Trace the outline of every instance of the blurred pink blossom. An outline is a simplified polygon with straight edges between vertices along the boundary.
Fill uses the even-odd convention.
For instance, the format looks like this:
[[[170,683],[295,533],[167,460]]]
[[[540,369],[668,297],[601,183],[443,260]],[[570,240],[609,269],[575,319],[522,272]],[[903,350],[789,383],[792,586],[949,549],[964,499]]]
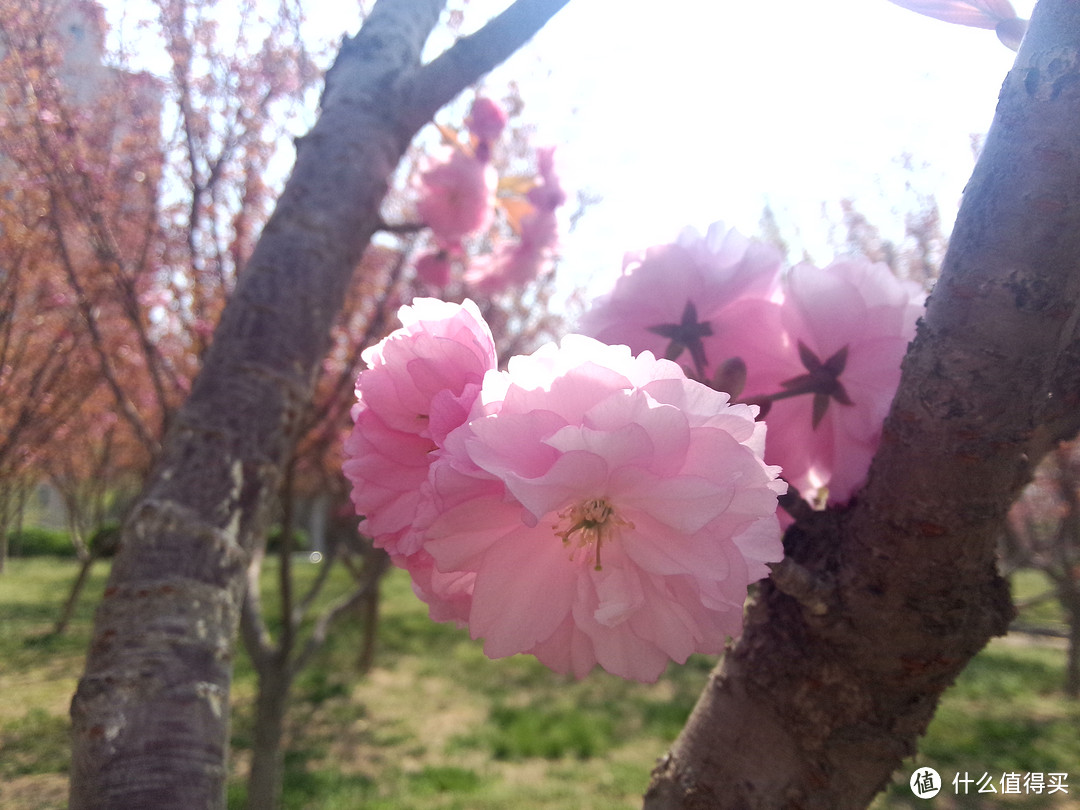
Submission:
[[[652,247],[639,254],[628,254],[624,260],[623,271],[612,292],[596,299],[581,319],[581,331],[608,343],[629,345],[636,351],[646,350],[688,366],[696,376],[707,377],[717,362],[717,342],[724,338],[719,319],[722,310],[744,296],[767,296],[774,287],[782,258],[778,250],[762,242],[749,239],[717,222],[710,225],[704,238],[691,228],[684,230],[675,243]]]
[[[537,150],[538,173],[540,180],[537,185],[527,192],[528,199],[537,210],[552,211],[565,204],[567,197],[555,168],[554,153],[556,147],[542,147]]]
[[[432,166],[420,175],[421,195],[417,203],[417,209],[422,222],[430,228],[439,247],[446,249],[460,248],[462,239],[467,235],[485,229],[490,223],[493,213],[498,178],[496,170],[489,163],[456,148],[447,160]]]
[[[367,517],[362,529],[391,554],[408,555],[420,548],[414,522],[422,509],[432,452],[440,447],[447,434],[464,422],[470,412],[485,373],[497,365],[493,338],[476,305],[469,300],[460,305],[423,297],[398,310],[402,327],[361,355],[368,368],[359,375],[356,385],[358,401],[353,410],[354,427],[344,446],[347,458],[342,469],[352,485],[351,497],[358,513]]]
[[[486,97],[477,97],[472,106],[466,123],[471,134],[478,140],[482,142],[492,143],[500,137],[507,123],[508,117],[506,113],[498,103]]]
[[[812,501],[822,487],[827,488],[829,503],[845,503],[864,482],[900,378],[901,362],[923,309],[925,294],[920,286],[897,279],[886,265],[853,258],[837,261],[823,270],[804,263],[792,268],[782,288],[782,300],[745,299],[724,312],[720,360],[738,356],[746,366],[745,386],[737,399],[751,402],[771,399],[763,416],[770,428],[765,461],[782,466],[784,478]]]
[[[508,288],[524,286],[545,271],[554,258],[559,236],[556,209],[565,204],[567,196],[554,167],[554,147],[538,149],[538,170],[540,181],[525,195],[533,208],[522,217],[517,241],[501,244],[493,256],[474,262],[465,276],[465,282],[486,295],[491,295]]]
[[[213,336],[214,328],[214,323],[209,320],[202,318],[192,320],[191,327],[193,333],[202,338],[207,339]]]
[[[655,681],[671,659],[681,663],[694,652],[720,653],[726,637],[740,634],[747,585],[768,573],[765,563],[782,557],[775,500],[787,487],[762,460],[765,428],[751,406],[729,404],[728,396],[689,380],[675,364],[573,334],[526,357],[513,357],[506,372],[488,372],[470,420],[453,432],[429,470],[437,516],[426,530],[424,546],[438,573],[471,590],[467,625],[492,658],[530,652],[553,669],[582,677],[596,665],[625,678]],[[448,604],[425,579],[418,587],[438,597],[431,603],[452,615],[463,603]]]
[[[452,264],[449,251],[442,249],[421,255],[415,262],[415,267],[418,280],[428,286],[440,288],[448,285],[451,279]]]
[[[1017,50],[1027,27],[1027,22],[1019,18],[1009,0],[889,0],[895,4],[915,12],[947,22],[973,27],[996,30],[1000,40],[1011,49]]]

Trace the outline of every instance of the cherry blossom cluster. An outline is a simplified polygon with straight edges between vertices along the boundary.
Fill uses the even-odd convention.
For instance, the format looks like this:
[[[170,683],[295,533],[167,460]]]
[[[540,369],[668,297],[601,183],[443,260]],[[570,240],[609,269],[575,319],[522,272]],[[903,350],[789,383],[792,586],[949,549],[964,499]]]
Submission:
[[[527,284],[551,266],[558,243],[557,209],[568,199],[556,172],[553,147],[537,150],[537,176],[520,198],[511,195],[508,202],[499,196],[499,176],[491,163],[492,149],[507,124],[507,115],[494,101],[479,96],[474,103],[466,123],[470,137],[468,145],[455,142],[446,156],[434,161],[420,174],[417,212],[423,224],[430,229],[435,249],[419,257],[415,263],[418,280],[430,288],[444,288],[451,282],[454,264],[468,263],[463,280],[468,288],[486,296]],[[500,202],[512,238],[497,238],[492,252],[467,261],[466,238],[488,235]]]
[[[809,501],[845,504],[864,482],[889,408],[899,383],[901,361],[923,309],[925,294],[919,285],[899,280],[886,266],[860,258],[842,258],[822,269],[805,262],[781,273],[782,257],[776,249],[714,223],[704,237],[688,229],[675,242],[627,256],[622,273],[611,292],[597,299],[582,318],[581,331],[606,342],[625,344],[635,351],[647,350],[681,363],[689,376],[730,394],[734,401],[759,405],[770,432],[764,460],[782,467],[784,478]]]
[[[492,335],[471,300],[460,305],[419,298],[399,311],[402,327],[362,355],[368,367],[358,378],[353,430],[346,443],[345,471],[362,527],[412,578],[415,592],[429,605],[431,618],[466,625],[491,658],[528,652],[556,671],[582,677],[597,665],[619,677],[655,681],[670,660],[682,663],[693,653],[720,653],[727,637],[739,636],[748,584],[762,578],[782,555],[776,506],[786,486],[763,458],[766,428],[755,405],[731,403],[729,396],[688,377],[677,363],[576,334],[510,361],[499,371]]]

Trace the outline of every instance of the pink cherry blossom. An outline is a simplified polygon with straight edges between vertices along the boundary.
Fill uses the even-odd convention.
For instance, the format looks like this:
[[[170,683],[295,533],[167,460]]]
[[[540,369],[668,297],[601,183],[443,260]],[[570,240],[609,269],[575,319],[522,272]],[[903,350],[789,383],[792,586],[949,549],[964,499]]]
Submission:
[[[471,572],[444,574],[437,570],[430,555],[422,548],[407,556],[396,556],[391,558],[394,565],[407,571],[410,575],[414,594],[429,606],[429,617],[435,622],[452,622],[461,627],[466,626],[472,602],[472,596],[475,574]]]
[[[890,0],[895,4],[918,13],[948,22],[973,27],[996,30],[1000,40],[1012,50],[1017,50],[1027,27],[1026,21],[1019,18],[1009,0]]]
[[[469,415],[486,371],[497,367],[493,338],[476,305],[469,300],[460,305],[432,299],[418,299],[398,311],[403,326],[361,356],[369,367],[359,375],[356,386],[358,402],[353,408],[354,428],[345,443],[344,473],[352,484],[352,499],[358,514],[365,516],[364,531],[374,538],[376,545],[403,556],[418,551],[420,540],[415,527],[417,515],[423,511],[432,452],[438,449],[448,434],[462,424]]]
[[[506,113],[498,103],[486,97],[477,97],[472,106],[466,122],[471,134],[480,141],[490,143],[496,141],[502,133],[507,123],[508,117]]]
[[[1015,18],[1017,15],[1009,0],[889,0],[895,4],[918,13],[944,21],[968,26],[993,29],[1000,21]]]
[[[438,250],[420,256],[415,263],[415,268],[418,280],[426,285],[440,288],[450,284],[452,265],[450,254],[447,250]]]
[[[437,243],[443,249],[460,248],[462,240],[466,235],[483,230],[490,224],[495,203],[495,192],[498,180],[496,171],[488,162],[455,148],[446,161],[436,164],[420,175],[421,195],[417,203],[418,214],[425,225],[429,226]]]
[[[813,501],[822,487],[827,489],[829,503],[845,503],[863,483],[880,439],[883,423],[899,383],[901,361],[923,310],[924,292],[918,285],[898,280],[886,265],[855,258],[839,260],[823,270],[806,263],[792,268],[784,284],[782,300],[745,299],[724,312],[722,358],[740,357],[748,371],[740,402],[781,395],[769,404],[765,419],[770,429],[765,461],[782,466],[786,480]]]
[[[743,296],[767,296],[776,281],[782,258],[778,250],[769,245],[749,239],[717,222],[710,226],[704,238],[692,229],[686,229],[674,243],[649,248],[642,253],[626,255],[622,274],[612,292],[596,300],[582,318],[579,330],[603,341],[628,345],[636,351],[646,350],[679,362],[704,378],[715,365],[716,343],[723,337],[718,328],[720,312]]]
[[[573,334],[526,357],[513,357],[506,372],[488,372],[469,421],[450,434],[429,475],[437,516],[426,530],[423,548],[434,561],[434,570],[471,591],[467,625],[490,657],[530,652],[553,669],[582,677],[596,665],[625,678],[654,681],[671,659],[681,663],[693,652],[720,653],[726,637],[740,634],[747,585],[768,573],[765,563],[782,557],[775,498],[787,488],[762,460],[765,426],[755,421],[756,407],[730,404],[728,396],[687,379],[676,364]]]
[[[492,295],[508,288],[524,286],[546,270],[553,260],[559,237],[556,210],[566,202],[567,196],[554,167],[554,147],[538,149],[538,171],[540,180],[526,195],[533,208],[522,217],[517,241],[501,244],[492,257],[473,263],[465,277],[466,284],[487,295]]]
[[[552,211],[565,204],[567,197],[566,192],[555,169],[555,162],[554,157],[555,147],[544,147],[537,150],[537,157],[538,173],[540,180],[537,185],[527,192],[527,197],[537,210]]]

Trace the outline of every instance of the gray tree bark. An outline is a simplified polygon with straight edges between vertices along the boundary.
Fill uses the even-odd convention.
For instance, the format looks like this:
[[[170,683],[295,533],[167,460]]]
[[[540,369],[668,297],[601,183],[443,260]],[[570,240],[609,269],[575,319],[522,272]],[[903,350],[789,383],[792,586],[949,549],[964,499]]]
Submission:
[[[280,805],[284,753],[282,749],[287,703],[294,673],[285,664],[260,672],[253,731],[251,771],[247,780],[248,788],[246,803],[247,808],[272,810]]]
[[[1069,592],[1067,598],[1062,600],[1066,608],[1066,613],[1069,627],[1065,682],[1064,687],[1065,694],[1072,699],[1080,698],[1080,597],[1077,593],[1077,588],[1073,587]]]
[[[712,677],[683,733],[655,771],[644,805],[649,810],[751,808],[863,808],[917,746],[945,689],[989,638],[1005,633],[1013,611],[1006,585],[995,568],[995,544],[1007,511],[1040,458],[1055,442],[1076,434],[1080,401],[1080,2],[1040,0],[1016,63],[1002,86],[996,117],[964,198],[941,277],[903,367],[903,379],[866,487],[849,508],[807,515],[785,537],[789,559],[762,588],[743,636]]]
[[[444,0],[380,0],[358,35],[346,41],[327,77],[319,121],[299,143],[293,172],[226,309],[199,377],[167,436],[162,455],[124,529],[122,545],[96,618],[85,671],[72,702],[71,809],[99,808],[225,808],[230,675],[249,555],[264,525],[286,461],[348,279],[380,221],[379,209],[389,178],[416,131],[443,105],[526,42],[568,0],[522,0],[427,65],[420,64],[421,48],[438,19]]]

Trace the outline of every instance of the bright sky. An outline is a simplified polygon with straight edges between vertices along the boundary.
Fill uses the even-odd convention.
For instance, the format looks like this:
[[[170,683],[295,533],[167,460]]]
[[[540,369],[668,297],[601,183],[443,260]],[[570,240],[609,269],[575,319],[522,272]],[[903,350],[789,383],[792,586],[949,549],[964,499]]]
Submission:
[[[496,98],[511,78],[519,82],[528,118],[539,125],[539,144],[559,144],[557,159],[566,185],[603,197],[564,241],[562,274],[591,283],[597,293],[620,271],[622,252],[673,239],[684,225],[704,226],[721,219],[749,234],[756,232],[763,205],[768,202],[779,215],[793,249],[807,248],[819,263],[830,260],[822,204],[852,198],[890,238],[902,238],[903,213],[915,204],[904,184],[913,180],[919,192],[935,192],[946,222],[951,222],[973,163],[971,135],[985,132],[992,118],[997,92],[1014,56],[991,31],[961,27],[923,17],[882,0],[668,0],[655,4],[593,0],[572,0],[537,38],[487,81]],[[339,1],[309,0],[312,30],[334,39],[349,25]],[[470,0],[465,25],[479,25],[508,0]],[[920,169],[916,175],[899,171],[899,158],[906,153]],[[1013,0],[1019,14],[1028,17],[1035,0]]]
[[[541,124],[541,140],[564,143],[558,153],[567,183],[604,195],[566,241],[564,270],[575,274],[618,273],[623,250],[671,240],[681,227],[723,220],[750,234],[756,231],[765,201],[796,222],[816,260],[828,262],[820,204],[851,197],[892,237],[902,237],[903,211],[912,204],[904,183],[914,178],[899,171],[898,157],[907,152],[922,169],[915,178],[919,191],[935,191],[945,218],[950,223],[973,164],[971,134],[985,132],[992,119],[997,93],[1014,56],[990,31],[951,25],[912,13],[883,0],[762,0],[734,1],[667,0],[657,4],[573,0],[534,41],[529,52],[519,54],[504,70],[511,75],[535,71],[539,54],[546,69],[541,82],[521,82],[527,113]],[[1033,2],[1013,2],[1021,16],[1029,16]]]

